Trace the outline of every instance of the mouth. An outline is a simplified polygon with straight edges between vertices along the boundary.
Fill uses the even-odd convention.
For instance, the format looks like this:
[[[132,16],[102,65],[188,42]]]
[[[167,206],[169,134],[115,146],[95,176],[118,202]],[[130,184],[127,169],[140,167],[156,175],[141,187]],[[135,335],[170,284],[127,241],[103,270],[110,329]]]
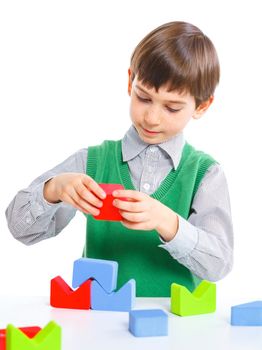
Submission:
[[[151,135],[156,135],[161,133],[159,132],[153,131],[143,128],[142,128],[145,133]]]

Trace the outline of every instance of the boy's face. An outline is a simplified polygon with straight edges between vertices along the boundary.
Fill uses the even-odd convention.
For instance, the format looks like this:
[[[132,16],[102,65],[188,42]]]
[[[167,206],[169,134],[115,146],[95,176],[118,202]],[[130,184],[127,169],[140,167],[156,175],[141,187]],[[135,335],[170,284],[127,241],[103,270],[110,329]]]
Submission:
[[[196,108],[195,99],[188,93],[183,93],[181,94],[175,91],[168,92],[166,87],[160,87],[157,93],[154,88],[149,88],[144,85],[135,77],[131,85],[130,82],[128,91],[131,98],[130,105],[130,113],[131,119],[141,139],[145,142],[151,144],[157,144],[165,141],[176,135],[183,130],[191,118],[197,119],[201,117],[202,115],[212,102],[213,97]]]

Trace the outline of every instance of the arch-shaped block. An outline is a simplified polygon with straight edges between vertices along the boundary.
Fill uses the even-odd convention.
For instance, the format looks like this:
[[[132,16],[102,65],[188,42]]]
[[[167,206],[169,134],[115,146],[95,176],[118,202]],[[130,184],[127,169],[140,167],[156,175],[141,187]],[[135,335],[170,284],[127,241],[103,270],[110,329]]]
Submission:
[[[116,289],[117,282],[118,264],[116,261],[103,260],[99,259],[85,258],[80,258],[74,262],[73,271],[73,278],[72,285],[74,289],[78,287],[87,280],[91,278],[96,280],[103,288],[108,294]]]
[[[41,328],[37,326],[32,326],[28,327],[19,327],[19,328],[27,337],[32,338],[41,330]],[[6,350],[6,329],[0,329],[0,350]]]
[[[186,316],[202,314],[210,313],[215,312],[216,308],[216,284],[203,280],[198,286],[192,293],[185,287],[181,285],[173,283],[171,286],[171,312],[178,315],[182,316]]]
[[[121,311],[130,311],[134,307],[134,303],[136,294],[136,285],[135,280],[131,279],[118,290],[117,292],[107,293],[97,281],[92,281],[91,292],[91,308],[95,310]]]
[[[73,290],[59,275],[51,280],[50,297],[50,305],[54,307],[60,308],[81,309],[86,309],[86,310],[90,309],[91,303],[90,299],[91,283],[91,279],[86,281],[77,288],[79,289]]]
[[[19,329],[10,324],[7,326],[6,337],[6,350],[15,350],[19,349],[20,350],[61,350],[61,327],[57,325],[54,321],[51,321],[31,339],[26,335]]]

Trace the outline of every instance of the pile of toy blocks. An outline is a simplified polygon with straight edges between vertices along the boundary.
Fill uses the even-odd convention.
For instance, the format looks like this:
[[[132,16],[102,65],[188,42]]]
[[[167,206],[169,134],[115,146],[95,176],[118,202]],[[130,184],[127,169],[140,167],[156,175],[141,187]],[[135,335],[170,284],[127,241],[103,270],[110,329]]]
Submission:
[[[118,290],[116,292],[118,268],[118,263],[113,261],[85,258],[80,258],[74,262],[73,269],[73,274],[72,289],[59,275],[51,280],[50,304],[54,307],[60,308],[81,309],[86,309],[116,311],[129,311],[133,308],[136,294],[136,287],[135,280],[131,279]]]
[[[54,307],[89,310],[120,311],[129,312],[129,331],[137,337],[162,336],[168,335],[168,314],[160,309],[133,309],[135,300],[136,288],[135,280],[129,280],[117,291],[118,262],[112,261],[86,258],[82,258],[75,261],[73,265],[72,289],[60,276],[53,278],[51,282],[50,305]],[[17,328],[10,324],[4,329],[0,330],[0,350],[27,350],[38,349],[61,350],[61,327],[51,320],[43,329],[36,326],[31,327]],[[185,287],[174,282],[171,286],[171,313],[180,316],[185,316],[205,314],[215,312],[216,308],[216,284],[203,280],[192,293]],[[262,301],[257,301],[231,307],[231,326],[262,326]]]
[[[117,262],[113,261],[85,258],[82,258],[75,261],[73,267],[73,271],[72,288],[64,281],[62,277],[58,276],[51,280],[51,284],[50,303],[53,307],[89,310],[87,309],[114,311],[129,311],[129,331],[136,336],[158,336],[167,335],[168,315],[162,310],[133,310],[135,298],[135,280],[131,279],[120,289],[116,292],[118,267]]]

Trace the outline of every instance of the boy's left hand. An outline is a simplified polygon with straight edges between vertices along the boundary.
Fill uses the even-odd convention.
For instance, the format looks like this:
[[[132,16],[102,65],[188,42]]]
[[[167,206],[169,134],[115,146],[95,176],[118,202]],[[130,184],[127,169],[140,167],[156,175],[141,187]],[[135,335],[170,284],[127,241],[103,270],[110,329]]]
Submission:
[[[122,223],[126,228],[137,230],[151,230],[155,229],[165,241],[170,241],[176,235],[178,228],[178,218],[175,212],[157,200],[144,193],[133,190],[118,190],[113,192],[114,200],[113,205],[119,209],[120,213],[123,218]],[[121,200],[121,198],[125,198],[125,200]]]

